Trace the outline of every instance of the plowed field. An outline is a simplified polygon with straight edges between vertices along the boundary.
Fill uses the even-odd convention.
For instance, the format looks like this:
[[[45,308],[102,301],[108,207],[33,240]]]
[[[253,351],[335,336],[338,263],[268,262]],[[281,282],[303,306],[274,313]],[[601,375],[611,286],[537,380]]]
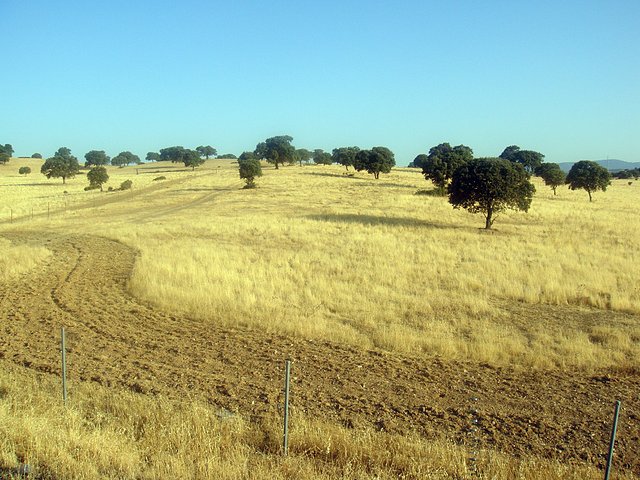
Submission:
[[[569,370],[539,371],[446,361],[436,358],[356,349],[337,344],[269,334],[255,330],[220,328],[215,323],[171,316],[131,297],[126,286],[136,260],[136,251],[121,243],[99,237],[15,232],[2,235],[15,243],[46,245],[53,253],[45,267],[9,285],[0,284],[0,361],[11,362],[54,375],[59,373],[59,327],[67,327],[69,374],[73,396],[73,381],[87,381],[152,395],[158,393],[174,397],[194,396],[249,418],[274,413],[281,403],[283,360],[292,359],[292,391],[293,421],[298,410],[355,428],[372,427],[392,432],[415,431],[428,438],[444,436],[460,442],[498,450],[517,456],[535,455],[567,462],[584,462],[604,466],[615,399],[623,400],[616,454],[617,467],[640,475],[639,373],[635,371],[602,371],[595,374]],[[512,305],[514,316],[548,315],[561,319],[565,316],[624,315],[586,309]]]

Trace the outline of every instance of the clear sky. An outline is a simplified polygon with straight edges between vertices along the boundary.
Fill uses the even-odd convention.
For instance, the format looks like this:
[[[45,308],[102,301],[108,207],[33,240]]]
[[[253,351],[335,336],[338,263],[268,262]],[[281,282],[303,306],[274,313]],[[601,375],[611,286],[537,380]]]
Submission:
[[[477,156],[497,156],[509,144],[542,152],[550,162],[611,158],[640,162],[640,0],[532,0],[260,1],[179,1],[111,0],[99,1],[0,0],[0,56],[5,66],[0,77],[0,143],[12,143],[18,156],[39,152],[48,157],[60,146],[68,146],[79,159],[90,149],[106,150],[111,157],[126,149],[142,156],[170,145],[212,145],[221,153],[253,150],[258,142],[275,135],[290,134],[296,147],[329,149],[341,146],[387,146],[395,152],[398,165],[403,165],[441,142],[469,145]]]

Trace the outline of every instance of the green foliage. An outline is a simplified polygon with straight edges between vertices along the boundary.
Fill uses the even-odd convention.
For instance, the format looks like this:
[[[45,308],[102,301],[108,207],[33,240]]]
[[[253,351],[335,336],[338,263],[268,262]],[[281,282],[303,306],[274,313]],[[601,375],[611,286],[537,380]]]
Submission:
[[[117,166],[121,168],[133,163],[136,164],[140,164],[141,162],[140,158],[136,155],[128,151],[121,152],[115,157],[111,159],[111,163],[113,166]]]
[[[607,186],[611,185],[611,175],[608,170],[597,163],[593,161],[582,160],[574,164],[567,175],[565,182],[571,190],[584,189],[588,192],[589,200],[592,201],[592,192],[599,190],[606,191]]]
[[[42,159],[42,155],[39,153],[33,153],[31,156],[31,158],[38,159]]]
[[[45,175],[48,178],[62,178],[64,184],[67,178],[73,178],[79,171],[80,167],[77,158],[71,154],[71,150],[66,147],[60,147],[53,157],[47,159],[41,167],[41,173]]]
[[[180,146],[173,146],[161,149],[160,150],[160,159],[166,161],[170,161],[174,163],[182,162],[184,147]]]
[[[321,149],[315,149],[313,155],[313,159],[314,163],[318,164],[327,165],[331,165],[333,162],[332,155],[326,152],[325,152]]]
[[[519,146],[515,145],[512,145],[505,148],[499,157],[522,165],[528,173],[532,174],[539,168],[544,160],[544,155],[538,152],[527,150],[521,150]]]
[[[100,188],[101,191],[103,191],[102,185],[108,181],[109,176],[105,167],[103,166],[95,166],[87,173],[87,177],[90,183],[90,187]]]
[[[300,164],[300,166],[302,166],[302,162],[308,163],[314,154],[307,149],[303,148],[300,149],[296,149],[295,154],[297,160]]]
[[[249,151],[244,151],[238,158],[239,161],[254,160],[254,159],[257,160],[257,158],[255,154],[253,152]]]
[[[0,152],[0,164],[6,164],[10,159],[10,155],[4,152]]]
[[[105,151],[99,151],[93,150],[85,153],[85,167],[96,166],[101,166],[108,165],[110,160],[109,156],[106,155]]]
[[[364,170],[374,175],[374,179],[378,179],[380,173],[389,173],[395,164],[394,154],[387,147],[374,147],[370,150],[360,150],[355,156],[354,168],[358,171]]]
[[[207,159],[209,159],[209,156],[214,156],[217,154],[217,150],[214,148],[210,146],[199,146],[195,149],[202,158],[203,155]]]
[[[482,213],[485,217],[485,228],[490,229],[495,219],[495,215],[506,209],[528,211],[536,188],[530,183],[528,174],[522,165],[498,158],[478,158],[470,161],[459,167],[454,173],[451,183],[448,188],[450,202],[454,208],[463,208],[472,213]]]
[[[21,175],[26,175],[31,173],[31,168],[27,166],[24,166],[19,168],[18,173]]]
[[[0,157],[2,157],[2,154],[6,154],[7,157],[10,158],[13,156],[14,150],[11,144],[3,144],[5,145],[0,144]],[[4,162],[0,161],[0,163],[7,163],[5,162]]]
[[[425,154],[420,154],[415,157],[415,158],[408,166],[408,168],[422,168],[422,167],[424,163],[425,165],[428,160],[428,156]]]
[[[447,186],[450,182],[456,169],[473,159],[473,152],[470,147],[463,145],[451,147],[449,143],[443,143],[431,148],[426,158],[420,155],[414,159],[414,164],[418,161],[426,180],[431,180],[441,194],[445,195]]]
[[[231,153],[225,153],[227,154],[222,154],[217,156],[218,159],[237,159],[236,155],[235,155]]]
[[[100,186],[96,185],[94,185],[90,184],[90,185],[84,187],[83,191],[89,191],[96,190],[99,188],[100,188],[102,192],[102,188]]]
[[[191,167],[193,171],[198,166],[202,165],[205,161],[197,151],[188,149],[185,149],[182,153],[182,160],[186,168],[187,167]]]
[[[156,152],[148,152],[146,155],[145,159],[148,161],[160,161],[160,154]]]
[[[259,160],[255,158],[238,158],[239,170],[239,174],[241,179],[245,179],[246,183],[245,188],[255,188],[255,177],[262,176],[262,172],[261,165]]]
[[[130,180],[126,180],[122,182],[120,186],[120,190],[127,190],[132,188],[132,181]]]
[[[556,190],[558,186],[564,185],[566,176],[564,172],[560,169],[559,165],[555,163],[543,163],[537,168],[535,173],[542,178],[545,184],[546,185],[551,187],[555,195],[557,194]]]
[[[355,166],[355,160],[356,154],[361,150],[356,146],[351,147],[341,147],[333,149],[332,154],[332,161],[339,164],[344,165],[348,172],[349,166]]]
[[[286,135],[267,138],[264,142],[258,143],[254,152],[256,158],[266,160],[267,162],[275,164],[275,168],[278,169],[280,164],[285,163],[294,163],[296,160],[296,149],[291,144],[293,139],[291,136]]]

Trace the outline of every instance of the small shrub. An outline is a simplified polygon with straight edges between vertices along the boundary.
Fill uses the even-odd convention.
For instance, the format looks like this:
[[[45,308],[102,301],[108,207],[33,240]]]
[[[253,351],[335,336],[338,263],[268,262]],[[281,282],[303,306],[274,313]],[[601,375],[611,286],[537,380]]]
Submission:
[[[87,186],[84,187],[84,191],[89,191],[98,189],[101,187],[98,185],[93,185],[89,184],[91,185]]]
[[[132,188],[132,181],[130,180],[126,180],[121,183],[120,188],[122,190],[127,190]]]
[[[114,188],[111,186],[109,186],[108,189],[109,192],[114,191]]]
[[[24,166],[19,168],[18,173],[22,175],[26,175],[31,173],[31,171],[30,167],[26,166]]]
[[[155,178],[154,177],[153,181],[157,181],[166,180],[166,177],[164,176],[159,176]]]

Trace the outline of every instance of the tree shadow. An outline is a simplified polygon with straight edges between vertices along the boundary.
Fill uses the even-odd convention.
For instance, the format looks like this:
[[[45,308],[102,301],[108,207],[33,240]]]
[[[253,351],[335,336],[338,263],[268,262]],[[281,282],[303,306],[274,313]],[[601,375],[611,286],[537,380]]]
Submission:
[[[370,180],[362,177],[356,177],[354,172],[344,173],[340,174],[336,173],[320,172],[305,172],[307,171],[301,173],[305,175],[310,175],[328,177],[340,178],[358,180]]]
[[[38,186],[36,187],[55,186],[62,186],[66,185],[61,182],[57,183],[58,182],[44,182],[40,183],[32,183],[10,184],[0,184],[0,187],[33,187]]]
[[[359,224],[369,226],[383,225],[388,226],[415,227],[423,227],[435,229],[456,229],[463,228],[447,224],[427,221],[414,218],[402,217],[389,217],[372,215],[352,214],[318,214],[306,216],[312,220],[339,223]]]

